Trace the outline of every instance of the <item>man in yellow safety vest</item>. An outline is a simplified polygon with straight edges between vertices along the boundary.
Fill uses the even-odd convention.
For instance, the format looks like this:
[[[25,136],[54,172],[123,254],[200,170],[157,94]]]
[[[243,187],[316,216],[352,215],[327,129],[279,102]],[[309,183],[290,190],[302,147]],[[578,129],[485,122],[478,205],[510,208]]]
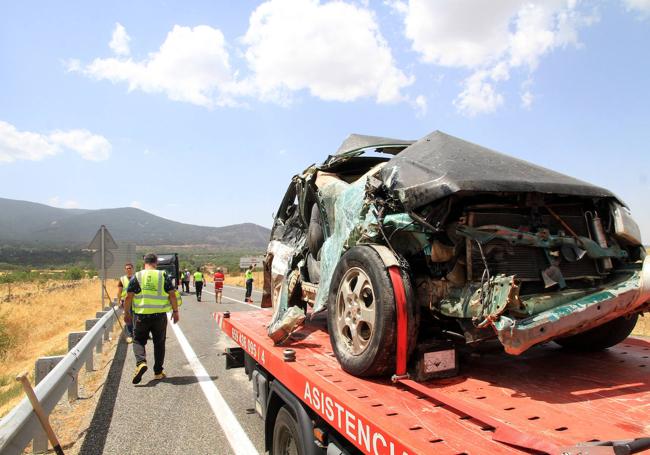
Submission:
[[[245,275],[245,285],[246,287],[245,302],[253,303],[252,296],[252,288],[254,279],[253,276],[253,271],[254,265],[250,265],[248,269],[246,270]]]
[[[154,379],[162,379],[166,377],[163,369],[167,323],[167,312],[171,310],[173,323],[178,323],[179,315],[175,289],[171,279],[164,271],[156,269],[157,263],[157,255],[150,253],[144,256],[144,269],[136,273],[128,284],[124,318],[127,324],[131,322],[132,317],[130,311],[133,307],[134,331],[133,351],[136,361],[136,368],[132,381],[133,385],[140,383],[143,375],[147,370],[145,346],[151,332],[154,346]]]
[[[193,275],[193,280],[195,288],[197,300],[199,303],[201,300],[202,290],[204,282],[204,277],[199,267]]]
[[[133,263],[126,263],[124,267],[125,269],[125,275],[121,276],[119,280],[117,285],[118,289],[118,294],[119,304],[123,307],[127,295],[127,291],[128,285],[134,273]],[[132,340],[133,334],[133,323],[129,324],[126,324],[127,337],[127,341],[129,344]]]

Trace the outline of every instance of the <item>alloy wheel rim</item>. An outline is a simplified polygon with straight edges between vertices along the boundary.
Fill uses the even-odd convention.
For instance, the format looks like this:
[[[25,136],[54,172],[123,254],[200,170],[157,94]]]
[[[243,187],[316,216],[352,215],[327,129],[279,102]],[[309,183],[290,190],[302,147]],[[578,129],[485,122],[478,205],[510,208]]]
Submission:
[[[336,324],[338,333],[344,341],[347,348],[352,355],[361,355],[368,347],[374,331],[376,311],[375,293],[369,277],[366,272],[357,267],[353,267],[346,271],[341,280],[337,294],[336,315]]]

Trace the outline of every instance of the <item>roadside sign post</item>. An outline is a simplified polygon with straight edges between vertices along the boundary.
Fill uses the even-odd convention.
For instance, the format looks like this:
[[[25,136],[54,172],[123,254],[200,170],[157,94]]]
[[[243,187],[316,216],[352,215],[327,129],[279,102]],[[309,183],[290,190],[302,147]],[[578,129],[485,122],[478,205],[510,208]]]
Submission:
[[[92,259],[100,274],[101,284],[101,309],[105,309],[105,286],[107,275],[107,269],[110,268],[114,260],[114,255],[108,250],[113,250],[118,249],[118,246],[109,232],[105,225],[101,225],[101,226],[88,246],[89,249],[97,250]]]
[[[105,233],[106,229],[104,225],[100,226],[101,238],[101,259],[102,271],[101,278],[102,282],[101,297],[101,308],[104,309],[104,291],[106,275],[105,252]]]

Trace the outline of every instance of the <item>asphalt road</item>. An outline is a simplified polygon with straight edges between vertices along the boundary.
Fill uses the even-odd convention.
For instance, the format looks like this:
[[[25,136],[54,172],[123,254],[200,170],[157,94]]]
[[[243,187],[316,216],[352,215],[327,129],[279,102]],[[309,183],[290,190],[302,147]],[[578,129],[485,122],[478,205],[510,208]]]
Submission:
[[[147,343],[148,369],[140,385],[134,386],[131,381],[135,365],[131,347],[122,340],[116,352],[116,356],[86,437],[79,453],[86,455],[103,453],[119,455],[128,454],[233,454],[232,441],[237,441],[236,428],[227,426],[228,407],[256,450],[263,454],[263,422],[253,410],[252,388],[242,369],[225,370],[224,347],[236,345],[220,332],[211,314],[216,311],[256,311],[255,307],[243,303],[244,289],[235,287],[225,287],[221,306],[215,303],[214,290],[211,283],[198,303],[194,295],[184,295],[179,324],[182,333],[179,337],[169,322],[167,330],[165,369],[168,378],[158,381],[153,380],[153,344]],[[256,290],[253,295],[254,302],[259,305],[262,293]],[[189,343],[189,351],[194,351],[196,358],[191,362],[186,358]],[[214,399],[220,394],[226,404]],[[182,348],[183,334],[188,343]],[[196,373],[203,366],[205,373]],[[212,407],[207,399],[212,398]]]

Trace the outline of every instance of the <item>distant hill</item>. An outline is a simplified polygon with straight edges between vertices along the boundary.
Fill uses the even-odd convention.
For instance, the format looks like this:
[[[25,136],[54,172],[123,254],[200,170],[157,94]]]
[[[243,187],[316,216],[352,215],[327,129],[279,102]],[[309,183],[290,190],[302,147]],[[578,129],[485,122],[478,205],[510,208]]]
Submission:
[[[264,250],[271,234],[269,229],[252,223],[239,224],[220,227],[207,227],[181,223],[166,219],[135,208],[123,208],[92,210],[57,208],[38,203],[0,198],[0,243],[11,244],[53,246],[85,246],[93,237],[96,231],[102,224],[106,225],[116,241],[133,242],[139,245],[208,245],[231,249]]]

